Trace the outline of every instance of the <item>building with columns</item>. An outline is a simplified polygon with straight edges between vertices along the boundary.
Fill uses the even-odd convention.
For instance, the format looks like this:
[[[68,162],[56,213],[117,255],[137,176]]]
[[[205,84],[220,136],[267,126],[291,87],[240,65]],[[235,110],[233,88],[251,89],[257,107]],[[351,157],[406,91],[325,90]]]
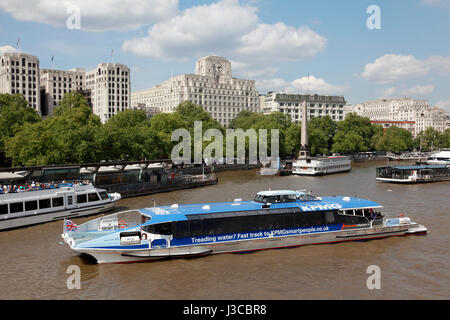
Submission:
[[[346,107],[346,101],[343,96],[329,96],[313,94],[292,94],[281,92],[269,92],[265,95],[260,95],[260,104],[261,112],[265,114],[269,114],[273,112],[280,112],[290,115],[292,121],[297,122],[301,122],[302,118],[301,106],[304,101],[306,101],[308,120],[314,117],[323,117],[328,115],[333,121],[340,121],[344,119],[348,109]]]
[[[448,128],[450,115],[443,110],[436,107],[430,106],[428,100],[405,98],[397,98],[393,99],[381,99],[357,104],[352,107],[352,111],[361,116],[368,117],[373,123],[380,124],[386,127],[394,125],[406,129],[411,132],[414,137],[419,133],[431,127],[441,132]]]
[[[142,106],[154,108],[158,108],[161,112],[173,112],[176,107],[184,101],[189,101],[195,104],[200,105],[215,119],[222,125],[226,126],[236,117],[238,113],[244,110],[259,112],[259,96],[256,90],[254,80],[240,79],[232,77],[231,61],[219,56],[208,56],[202,58],[197,61],[194,74],[185,74],[172,77],[161,85],[157,85],[150,89],[133,92],[131,94],[131,104],[133,107]]]
[[[85,69],[58,70],[50,69],[40,69],[41,106],[42,115],[52,116],[54,108],[56,108],[66,93],[71,92],[83,92],[85,89],[85,83],[86,73]]]
[[[0,93],[21,94],[27,101],[30,107],[32,107],[41,113],[40,93],[40,80],[39,59],[32,55],[21,52],[5,52],[0,57]]]
[[[123,111],[131,106],[130,101],[130,69],[125,65],[118,63],[101,63],[93,70],[86,72],[86,90],[89,92],[93,113],[99,116],[103,124],[111,117],[119,112]]]

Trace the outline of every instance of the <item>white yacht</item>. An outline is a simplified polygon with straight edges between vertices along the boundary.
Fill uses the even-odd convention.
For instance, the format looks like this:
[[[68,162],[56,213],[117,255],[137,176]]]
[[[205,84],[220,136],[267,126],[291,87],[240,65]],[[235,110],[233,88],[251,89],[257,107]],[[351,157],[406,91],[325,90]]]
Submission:
[[[79,217],[104,212],[112,209],[121,197],[119,193],[108,194],[104,189],[95,188],[92,184],[85,184],[87,185],[67,186],[50,189],[12,193],[0,194],[0,230],[4,230],[57,220],[67,218]]]
[[[429,158],[428,156],[426,163],[429,164],[445,164],[450,165],[450,149],[443,149],[443,150],[437,153],[432,154]]]
[[[292,174],[299,175],[322,175],[335,173],[342,172],[347,172],[351,170],[351,161],[349,157],[343,156],[331,156],[327,157],[318,157],[302,159],[299,159],[293,162],[292,167]]]

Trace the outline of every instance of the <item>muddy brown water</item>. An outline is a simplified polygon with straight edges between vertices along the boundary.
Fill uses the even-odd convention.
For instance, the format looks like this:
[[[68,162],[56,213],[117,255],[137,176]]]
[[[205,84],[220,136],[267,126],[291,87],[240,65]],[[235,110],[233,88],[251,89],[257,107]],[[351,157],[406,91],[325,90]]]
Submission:
[[[252,199],[258,191],[272,189],[310,189],[317,195],[349,195],[371,199],[383,205],[385,213],[395,215],[405,213],[429,229],[428,235],[422,236],[394,237],[363,242],[350,242],[304,246],[290,249],[265,250],[247,254],[222,254],[190,259],[177,259],[128,264],[95,264],[81,257],[61,243],[62,221],[58,221],[0,233],[0,299],[240,299],[450,299],[450,182],[408,185],[380,183],[375,180],[375,168],[385,163],[353,163],[353,170],[349,173],[319,177],[277,176],[259,176],[256,170],[219,172],[219,183],[213,186],[124,199],[119,202],[117,210],[153,206],[153,199],[158,205],[226,201],[231,201],[236,198]],[[72,265],[79,266],[81,273],[81,288],[69,290],[67,286],[67,268]],[[380,268],[381,289],[369,290],[367,286],[367,268],[373,264]],[[99,216],[92,216],[73,220],[79,224]]]

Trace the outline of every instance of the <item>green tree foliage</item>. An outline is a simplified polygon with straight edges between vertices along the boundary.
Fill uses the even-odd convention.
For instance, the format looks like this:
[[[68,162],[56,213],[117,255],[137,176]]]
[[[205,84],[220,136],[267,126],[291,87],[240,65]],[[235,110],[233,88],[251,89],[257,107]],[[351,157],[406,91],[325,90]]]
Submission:
[[[442,135],[442,142],[441,147],[444,148],[450,148],[450,128],[449,128],[445,130]]]
[[[338,131],[334,138],[334,143],[331,151],[334,153],[352,153],[363,152],[367,150],[364,139],[360,135],[355,132],[348,132]]]
[[[39,122],[31,123],[27,123],[11,138],[6,141],[6,155],[13,159],[13,165],[34,165],[57,164],[89,162],[96,161],[101,151],[98,144],[101,125],[100,118],[93,114],[86,102],[78,105],[74,105],[69,108],[56,108],[54,116]],[[65,105],[66,99],[72,99],[74,94],[67,94],[62,100],[60,105]]]
[[[372,138],[377,131],[376,127],[371,124],[369,118],[359,116],[354,113],[349,113],[344,120],[337,123],[337,132],[333,139],[332,152],[341,153],[348,153],[365,152],[373,147]]]
[[[310,147],[310,154],[314,156],[318,154],[327,154],[330,152],[332,145],[334,136],[337,129],[337,125],[336,122],[332,120],[328,115],[324,117],[315,117],[308,121],[308,143]]]
[[[285,145],[286,155],[288,155],[294,157],[298,157],[300,151],[301,143],[301,125],[294,122],[292,122],[290,126],[285,130]]]
[[[449,134],[448,129],[443,133],[440,132],[432,127],[428,127],[426,130],[422,131],[417,135],[415,140],[414,145],[416,149],[420,149],[423,151],[429,151],[442,148],[446,148],[449,146],[448,139]]]
[[[77,93],[68,93],[63,98],[59,107],[55,109],[54,116],[42,120],[33,108],[28,107],[26,101],[19,95],[0,94],[0,148],[5,157],[9,157],[14,165],[41,165],[92,162],[107,160],[169,159],[173,148],[179,141],[170,140],[175,129],[187,129],[193,142],[195,121],[202,121],[202,138],[207,129],[218,129],[223,135],[224,156],[228,156],[226,152],[226,130],[201,107],[186,101],[180,104],[173,113],[161,113],[148,120],[144,111],[128,110],[119,113],[108,120],[106,124],[101,123],[99,117],[95,115],[82,95]],[[384,130],[380,125],[372,125],[369,119],[350,113],[342,122],[335,122],[329,116],[310,119],[308,126],[308,136],[311,155],[335,153],[353,153],[375,149],[396,152],[409,150],[422,144],[422,150],[450,147],[450,128],[443,133],[431,128],[421,132],[414,141],[408,131],[394,127]],[[291,121],[289,115],[278,112],[267,115],[243,110],[228,126],[233,129],[254,130],[259,140],[259,129],[266,129],[268,134],[267,151],[271,155],[271,140],[270,129],[279,129],[279,153],[281,157],[299,155],[301,136],[301,125]],[[246,139],[246,155],[249,156],[249,139]],[[202,148],[206,147],[214,141],[203,141]]]
[[[414,145],[413,137],[409,131],[398,127],[393,126],[388,128],[379,136],[379,132],[375,136],[375,149],[378,151],[389,151],[393,152],[410,151],[413,149]]]
[[[24,124],[29,123],[35,123],[41,121],[41,118],[34,108],[28,106],[27,101],[21,95],[17,94],[12,95],[8,94],[0,94],[0,161],[4,161],[5,141],[8,139],[12,138],[17,132],[21,130]]]
[[[155,146],[155,159],[169,159],[173,148],[178,142],[171,141],[172,133],[173,131],[180,128],[184,128],[184,123],[182,118],[180,114],[175,112],[176,113],[162,113],[156,114],[151,120],[150,125],[150,131],[154,138]]]
[[[157,136],[153,130],[151,130],[150,120],[148,120],[144,111],[128,109],[115,115],[109,119],[101,129],[102,134],[100,138],[100,149],[104,151],[103,158],[110,160],[137,160],[150,159],[158,155],[157,144]]]

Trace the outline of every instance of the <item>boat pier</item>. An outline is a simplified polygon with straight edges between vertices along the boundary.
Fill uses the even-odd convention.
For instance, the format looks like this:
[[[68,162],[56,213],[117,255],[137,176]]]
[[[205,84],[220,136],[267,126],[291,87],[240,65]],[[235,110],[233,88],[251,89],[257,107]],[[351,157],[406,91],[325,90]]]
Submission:
[[[124,197],[136,196],[205,186],[217,184],[218,180],[211,168],[177,166],[170,160],[147,160],[143,161],[121,161],[52,166],[37,166],[6,168],[0,168],[0,184],[30,184],[35,181],[40,183],[55,182],[89,181],[96,187],[102,188],[111,193],[118,192]]]

